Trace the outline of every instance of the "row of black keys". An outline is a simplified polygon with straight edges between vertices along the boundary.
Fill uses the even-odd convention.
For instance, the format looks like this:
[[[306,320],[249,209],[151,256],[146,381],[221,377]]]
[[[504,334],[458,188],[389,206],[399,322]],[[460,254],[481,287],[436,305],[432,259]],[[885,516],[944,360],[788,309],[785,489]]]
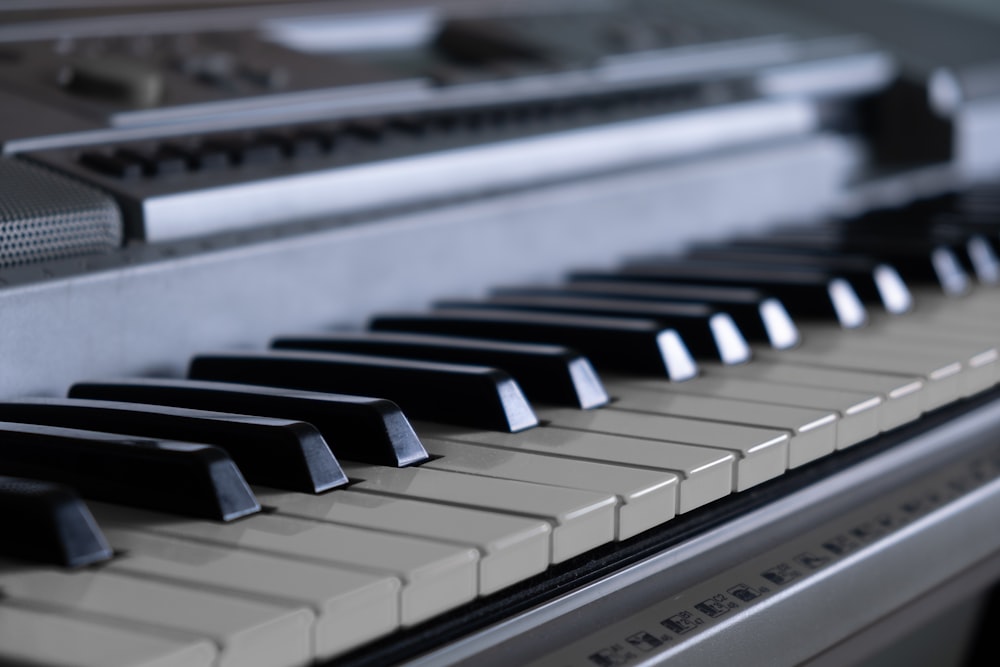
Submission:
[[[405,416],[504,431],[518,431],[538,424],[529,401],[588,409],[610,400],[592,366],[683,381],[697,372],[684,341],[697,356],[738,364],[750,360],[743,334],[776,347],[790,347],[799,340],[792,317],[830,317],[844,326],[860,326],[865,320],[865,303],[875,302],[897,313],[910,308],[908,283],[936,282],[948,293],[965,288],[971,270],[981,282],[995,282],[1000,237],[1000,196],[987,192],[956,201],[926,203],[901,213],[885,213],[877,227],[851,223],[779,232],[763,237],[697,248],[685,259],[639,259],[617,272],[579,272],[561,287],[507,288],[482,301],[446,302],[430,313],[375,316],[370,331],[277,338],[271,352],[206,354],[192,361],[189,380],[136,379],[75,385],[68,399],[29,399],[0,405],[0,474],[66,484],[87,497],[209,519],[232,520],[260,509],[246,482],[309,493],[323,492],[348,483],[336,457],[381,465],[414,466],[428,457]],[[0,549],[5,554],[76,565],[109,555],[96,528],[71,493],[44,483],[8,477],[0,485],[0,513],[11,518],[30,539],[8,540]],[[908,226],[905,241],[897,237],[899,223]]]

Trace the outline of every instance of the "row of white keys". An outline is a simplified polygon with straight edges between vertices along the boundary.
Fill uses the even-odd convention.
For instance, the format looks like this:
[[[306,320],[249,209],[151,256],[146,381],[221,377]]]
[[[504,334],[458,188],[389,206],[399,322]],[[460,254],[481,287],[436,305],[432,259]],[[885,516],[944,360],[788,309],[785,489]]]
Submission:
[[[122,627],[117,623],[100,620],[63,609],[6,599],[0,601],[0,664],[21,665],[52,665],[82,667],[211,667],[216,664],[217,652],[212,642],[206,639],[189,639]]]
[[[460,427],[435,424],[418,424],[417,429],[426,440],[439,439],[508,451],[539,453],[563,461],[590,461],[612,463],[674,473],[679,477],[677,507],[679,513],[687,512],[731,493],[737,456],[729,451],[696,446],[541,426],[515,434],[481,431]]]
[[[319,564],[349,569],[365,573],[396,576],[404,583],[400,591],[400,621],[403,626],[415,624],[474,599],[478,594],[478,553],[471,547],[451,545],[403,535],[395,535],[356,527],[261,514],[228,524],[186,519],[99,503],[89,503],[101,527],[132,529]]]
[[[871,319],[872,327],[859,329],[856,333],[874,335],[889,334],[915,338],[945,336],[959,346],[979,344],[996,345],[1000,336],[1000,325],[997,320],[1000,310],[996,304],[1000,299],[1000,289],[979,290],[970,296],[945,300],[938,298],[918,301],[914,311],[903,316],[890,316],[883,314],[874,314]]]
[[[907,349],[919,354],[926,354],[928,349],[937,352],[945,359],[951,358],[958,359],[962,365],[962,371],[959,377],[959,388],[961,396],[967,397],[992,388],[1000,379],[1000,348],[997,344],[998,337],[993,335],[978,335],[970,330],[961,331],[962,323],[955,323],[951,326],[960,331],[949,331],[925,325],[920,330],[902,331],[897,327],[885,328],[886,340],[892,340],[895,344],[892,349]]]
[[[946,323],[958,317],[976,323],[977,326],[993,331],[1000,329],[996,316],[1000,314],[1000,290],[994,288],[978,288],[960,297],[947,297],[934,293],[920,294],[912,317],[930,321]]]
[[[883,316],[873,318],[873,322],[887,331],[909,336],[919,336],[945,337],[959,341],[992,345],[1000,344],[1000,290],[979,290],[964,298],[945,301],[938,299],[920,303],[915,311],[905,318],[890,318]]]
[[[422,435],[421,439],[430,455],[442,457],[433,459],[421,467],[428,469],[435,469],[579,489],[614,495],[617,499],[615,539],[627,539],[669,520],[676,514],[676,496],[678,477],[675,473],[586,461],[562,460],[539,454],[502,450],[435,439]]]
[[[772,356],[776,361],[756,361],[740,366],[726,366],[710,363],[703,364],[703,376],[683,383],[669,383],[657,380],[633,380],[607,383],[610,393],[618,399],[614,407],[707,418],[724,414],[727,421],[791,428],[796,433],[794,416],[790,414],[785,422],[778,421],[779,415],[756,414],[752,404],[722,403],[721,398],[837,411],[837,447],[843,448],[914,420],[927,409],[924,379],[912,376],[857,370],[851,371],[790,363],[795,355],[765,350],[763,357]],[[907,352],[916,357],[937,357],[962,364],[961,373],[952,387],[958,396],[969,395],[995,384],[996,350],[985,336],[968,333],[953,335],[941,325],[936,329],[911,317],[886,316],[876,320],[879,324],[859,331],[844,332],[828,327],[803,327],[804,350],[824,345],[839,346],[866,354],[873,350],[890,358]],[[671,406],[628,388],[622,384],[689,398],[687,403],[678,402]],[[790,449],[790,466],[804,462],[793,439]],[[932,312],[947,313],[953,301]],[[934,344],[938,338],[947,339],[938,346]],[[693,396],[702,396],[706,402],[700,403]],[[948,322],[946,314],[940,321]]]
[[[710,375],[706,374],[682,383],[670,383],[657,380],[629,380],[627,384],[667,394],[705,399],[722,398],[745,402],[745,411],[760,410],[763,417],[765,413],[756,404],[762,403],[777,406],[788,406],[818,410],[821,414],[785,417],[785,421],[766,425],[787,428],[801,422],[810,425],[819,420],[835,433],[836,448],[845,448],[879,434],[879,416],[882,400],[879,394],[872,392],[858,392],[825,388],[792,386],[779,383],[764,383],[724,374]],[[621,388],[621,384],[608,389],[614,396]],[[725,404],[717,414],[726,414],[723,410],[735,408]],[[772,419],[781,419],[779,415],[766,415]]]
[[[797,358],[798,354],[856,354],[862,357],[872,356],[884,358],[886,363],[897,361],[926,364],[930,362],[937,368],[954,368],[952,375],[956,380],[957,395],[953,399],[969,396],[992,387],[997,381],[1000,356],[996,345],[988,337],[970,338],[968,334],[952,334],[942,331],[936,332],[918,322],[904,325],[901,317],[898,323],[894,321],[891,326],[872,326],[865,330],[846,332],[834,332],[821,328],[802,328],[804,343],[801,349],[789,351],[789,358]]]
[[[105,571],[119,573],[285,606],[297,606],[311,610],[314,617],[312,648],[317,658],[328,659],[395,630],[400,626],[400,579],[394,575],[365,573],[340,567],[288,559],[252,551],[230,548],[146,532],[127,527],[105,525],[102,530],[116,553],[115,558],[100,567]]]
[[[562,562],[614,539],[617,499],[611,494],[504,479],[476,476],[426,468],[393,468],[344,462],[344,469],[353,483],[352,489],[405,498],[411,498],[446,504],[544,519],[551,525],[551,553],[553,562]]]
[[[942,359],[940,355],[926,354],[911,349],[880,346],[874,349],[850,343],[842,343],[843,338],[837,338],[837,342],[823,346],[804,343],[802,347],[790,350],[778,351],[760,348],[755,351],[757,359],[777,363],[784,363],[839,370],[852,370],[894,375],[906,378],[918,377],[924,384],[922,408],[925,412],[952,403],[963,396],[960,380],[963,370],[962,362],[951,357]],[[845,336],[852,332],[842,332]]]
[[[790,435],[787,431],[605,409],[587,411],[557,408],[537,408],[536,412],[539,418],[549,423],[551,427],[624,436],[699,446],[729,451],[737,455],[733,490],[742,491],[781,475],[787,470]]]
[[[56,567],[24,566],[8,562],[0,562],[0,586],[6,599],[15,600],[69,610],[79,616],[108,621],[120,626],[190,642],[208,639],[218,647],[217,667],[288,667],[307,664],[313,659],[312,632],[314,619],[311,610],[298,606],[288,606],[236,597],[97,569],[68,570]]]
[[[788,454],[788,467],[795,467],[824,456],[834,451],[838,443],[838,415],[831,411],[741,400],[702,394],[696,391],[691,394],[684,393],[690,382],[700,382],[702,378],[675,384],[660,380],[611,380],[605,384],[614,401],[612,407],[616,409],[784,430],[789,433]],[[760,400],[767,401],[766,386],[758,385]]]
[[[845,390],[855,392],[873,392],[882,398],[882,405],[879,411],[881,431],[887,431],[918,419],[923,412],[923,397],[924,381],[917,377],[857,370],[844,370],[803,365],[782,361],[755,360],[751,363],[738,366],[725,366],[713,363],[702,364],[703,373],[708,377],[723,376],[758,382]]]
[[[279,515],[358,526],[398,534],[420,536],[452,544],[471,546],[479,550],[479,593],[486,595],[545,571],[551,561],[550,535],[552,531],[550,524],[544,520],[416,500],[343,489],[319,495],[315,495],[256,488],[255,493],[264,506],[274,508]]]

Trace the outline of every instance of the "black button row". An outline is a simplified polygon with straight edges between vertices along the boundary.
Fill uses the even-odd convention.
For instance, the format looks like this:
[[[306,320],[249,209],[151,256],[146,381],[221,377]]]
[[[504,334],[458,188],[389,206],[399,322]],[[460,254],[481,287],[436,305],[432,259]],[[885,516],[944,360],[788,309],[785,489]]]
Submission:
[[[362,161],[397,155],[401,152],[421,152],[617,120],[650,115],[683,105],[695,104],[706,91],[696,87],[677,87],[668,89],[624,92],[615,94],[505,106],[359,119],[323,125],[271,129],[237,134],[213,135],[195,140],[171,140],[152,146],[125,146],[84,151],[77,161],[86,168],[122,180],[165,177],[237,167],[267,167],[280,165],[285,161],[334,157]]]

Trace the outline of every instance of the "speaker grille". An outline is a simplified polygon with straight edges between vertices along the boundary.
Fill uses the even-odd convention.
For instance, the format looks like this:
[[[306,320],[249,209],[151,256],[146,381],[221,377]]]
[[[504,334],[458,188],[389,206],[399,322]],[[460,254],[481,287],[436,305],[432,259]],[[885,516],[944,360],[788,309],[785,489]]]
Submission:
[[[0,269],[36,262],[112,250],[122,245],[123,226],[119,210],[110,196],[41,167],[11,158],[0,158]]]

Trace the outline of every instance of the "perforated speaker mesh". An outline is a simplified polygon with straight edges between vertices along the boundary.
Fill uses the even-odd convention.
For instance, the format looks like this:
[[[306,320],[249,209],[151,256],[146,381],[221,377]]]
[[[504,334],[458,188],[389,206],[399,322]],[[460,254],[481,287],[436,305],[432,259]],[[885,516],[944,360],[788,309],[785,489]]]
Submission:
[[[123,227],[120,212],[110,196],[41,167],[11,158],[0,158],[0,269],[35,262],[110,250],[122,245]]]

